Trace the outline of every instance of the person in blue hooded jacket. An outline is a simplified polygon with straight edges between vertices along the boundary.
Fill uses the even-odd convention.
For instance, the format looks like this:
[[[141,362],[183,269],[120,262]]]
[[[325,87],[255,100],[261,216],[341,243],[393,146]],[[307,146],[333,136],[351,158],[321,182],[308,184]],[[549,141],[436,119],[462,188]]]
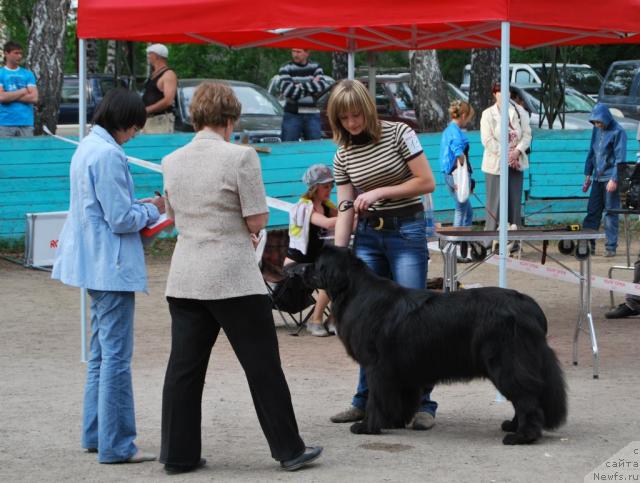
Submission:
[[[591,185],[586,215],[583,222],[584,228],[599,229],[603,212],[612,209],[620,208],[620,197],[618,187],[618,163],[626,161],[626,153],[627,137],[625,131],[613,117],[606,105],[598,103],[593,109],[589,121],[594,125],[589,152],[586,159],[584,172],[585,176],[583,191],[587,191]],[[604,222],[606,239],[604,257],[615,257],[618,241],[618,215],[606,213]],[[595,254],[595,241],[591,241],[591,252]]]

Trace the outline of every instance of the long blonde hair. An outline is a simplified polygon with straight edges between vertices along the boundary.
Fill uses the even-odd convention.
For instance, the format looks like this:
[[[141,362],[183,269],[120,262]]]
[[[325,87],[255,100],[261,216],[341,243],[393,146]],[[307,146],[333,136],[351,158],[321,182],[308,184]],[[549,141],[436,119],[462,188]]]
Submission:
[[[365,125],[363,133],[371,137],[373,143],[377,143],[380,139],[381,135],[381,129],[375,103],[366,87],[360,82],[356,80],[340,80],[332,90],[328,103],[327,114],[333,134],[333,140],[340,146],[349,146],[351,142],[351,134],[343,127],[339,117],[345,113],[362,113],[365,121]]]

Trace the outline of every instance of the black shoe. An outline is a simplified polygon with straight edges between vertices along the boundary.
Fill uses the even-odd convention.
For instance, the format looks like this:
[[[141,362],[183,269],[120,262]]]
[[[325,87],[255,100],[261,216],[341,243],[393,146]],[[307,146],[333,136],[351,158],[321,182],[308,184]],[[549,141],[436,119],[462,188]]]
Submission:
[[[168,464],[164,465],[165,472],[170,475],[180,474],[190,472],[202,467],[206,465],[206,459],[201,458],[197,464],[193,465]]]
[[[290,460],[281,461],[281,468],[287,471],[295,471],[299,469],[303,466],[317,459],[321,455],[323,448],[319,446],[315,447],[306,447],[304,452],[297,457]]]
[[[622,303],[612,310],[606,313],[605,314],[605,318],[610,319],[614,319],[623,318],[640,314],[636,311],[630,308],[624,303]]]

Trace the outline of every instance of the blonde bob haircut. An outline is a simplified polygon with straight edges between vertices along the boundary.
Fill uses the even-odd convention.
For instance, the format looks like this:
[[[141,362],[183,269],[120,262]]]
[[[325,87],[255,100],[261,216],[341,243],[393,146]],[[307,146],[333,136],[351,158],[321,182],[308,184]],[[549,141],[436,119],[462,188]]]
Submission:
[[[214,82],[204,82],[198,86],[191,101],[189,108],[192,123],[195,131],[199,131],[206,127],[226,127],[229,120],[234,123],[239,119],[241,111],[241,105],[231,88],[226,84]]]
[[[351,135],[343,126],[339,117],[347,113],[363,114],[365,126],[362,133],[371,137],[372,143],[376,143],[380,140],[381,134],[381,128],[375,104],[367,88],[360,82],[356,80],[340,80],[332,90],[328,103],[327,113],[334,140],[339,146],[349,146],[351,143]]]

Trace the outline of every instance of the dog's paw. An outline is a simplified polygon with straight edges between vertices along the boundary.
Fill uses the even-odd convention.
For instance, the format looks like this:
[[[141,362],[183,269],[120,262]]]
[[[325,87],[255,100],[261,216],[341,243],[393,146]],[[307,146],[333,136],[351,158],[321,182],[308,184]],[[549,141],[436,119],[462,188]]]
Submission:
[[[512,445],[531,444],[535,442],[538,438],[532,435],[530,436],[523,435],[519,433],[515,433],[511,434],[507,434],[503,439],[503,445]]]
[[[505,435],[502,441],[504,445],[514,445],[523,444],[520,435],[516,434],[509,434]]]
[[[502,431],[507,432],[516,432],[517,430],[517,422],[516,422],[512,420],[506,420],[502,422],[501,427]]]
[[[381,433],[380,429],[371,429],[373,430],[368,429],[367,424],[363,422],[358,422],[351,425],[350,430],[353,434],[379,434]]]

